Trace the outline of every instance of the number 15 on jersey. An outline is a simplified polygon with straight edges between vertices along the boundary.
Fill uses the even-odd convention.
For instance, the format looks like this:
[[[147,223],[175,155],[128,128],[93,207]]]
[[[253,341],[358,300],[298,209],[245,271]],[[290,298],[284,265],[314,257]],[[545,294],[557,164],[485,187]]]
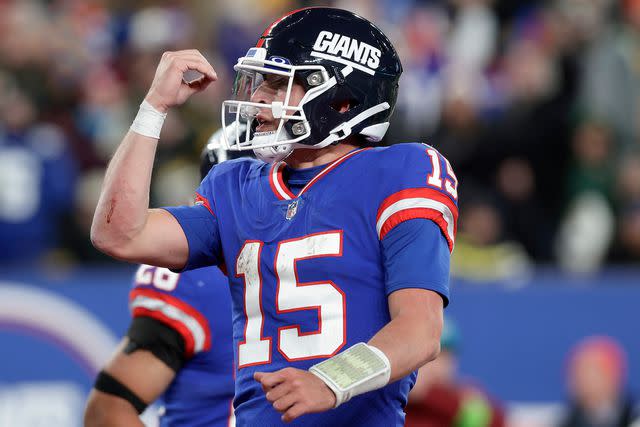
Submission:
[[[316,310],[318,314],[318,329],[311,332],[302,332],[299,325],[286,325],[278,328],[277,349],[287,361],[292,361],[334,356],[346,343],[345,304],[345,295],[338,285],[330,280],[304,283],[299,282],[296,271],[296,262],[322,257],[342,257],[343,231],[330,231],[279,242],[275,255],[276,291],[276,314],[305,310]],[[272,337],[264,337],[264,319],[262,303],[263,277],[260,270],[262,251],[264,243],[259,241],[246,241],[236,260],[236,275],[243,278],[246,321],[243,340],[238,344],[239,368],[270,363],[273,350]]]

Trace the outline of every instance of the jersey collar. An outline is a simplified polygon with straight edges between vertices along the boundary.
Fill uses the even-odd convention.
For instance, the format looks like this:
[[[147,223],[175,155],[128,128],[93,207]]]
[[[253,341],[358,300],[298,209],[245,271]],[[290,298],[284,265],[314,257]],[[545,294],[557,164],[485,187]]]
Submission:
[[[279,200],[291,200],[301,196],[313,185],[332,170],[334,169],[348,159],[363,151],[369,149],[370,147],[363,148],[354,150],[331,162],[314,177],[302,188],[297,196],[287,187],[283,177],[283,171],[286,165],[287,164],[283,161],[276,163],[272,166],[269,172],[269,181],[271,189]]]

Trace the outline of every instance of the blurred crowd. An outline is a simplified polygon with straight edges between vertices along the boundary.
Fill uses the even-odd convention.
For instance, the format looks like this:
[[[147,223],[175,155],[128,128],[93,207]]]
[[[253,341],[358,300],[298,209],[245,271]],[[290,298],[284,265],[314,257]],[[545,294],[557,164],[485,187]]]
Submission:
[[[464,375],[459,369],[459,355],[464,346],[457,324],[451,317],[446,317],[441,338],[441,351],[437,359],[420,368],[416,382],[411,391],[406,409],[406,427],[536,427],[544,426],[569,427],[637,427],[640,423],[640,413],[634,395],[629,391],[627,353],[619,342],[612,337],[601,335],[586,336],[574,344],[567,355],[564,369],[565,373],[566,399],[552,416],[527,416],[519,415],[504,402],[495,400],[478,380]]]
[[[402,141],[427,141],[449,158],[461,184],[459,234],[454,255],[454,274],[473,279],[523,279],[537,263],[549,264],[582,274],[598,271],[605,263],[629,263],[640,258],[640,125],[640,4],[640,0],[421,0],[262,1],[204,2],[176,0],[162,2],[86,1],[76,0],[22,1],[0,0],[0,264],[108,262],[89,242],[89,229],[105,166],[129,126],[150,83],[162,51],[198,47],[218,71],[219,81],[167,117],[158,151],[150,204],[158,206],[187,202],[198,182],[198,156],[209,135],[219,127],[220,101],[230,95],[235,62],[274,18],[298,6],[325,4],[351,9],[377,23],[392,38],[404,65],[399,98],[386,144]]]

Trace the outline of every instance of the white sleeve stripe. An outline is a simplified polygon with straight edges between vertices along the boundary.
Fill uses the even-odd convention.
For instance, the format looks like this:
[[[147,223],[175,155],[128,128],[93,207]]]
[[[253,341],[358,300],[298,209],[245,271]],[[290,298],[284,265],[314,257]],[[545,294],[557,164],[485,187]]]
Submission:
[[[206,340],[206,332],[198,320],[176,307],[164,301],[144,296],[138,295],[132,300],[130,305],[132,310],[136,308],[143,308],[148,310],[160,312],[168,318],[178,322],[187,328],[194,340],[194,354],[203,351]]]
[[[380,216],[377,222],[376,228],[379,239],[381,236],[381,232],[387,220],[393,215],[401,211],[412,209],[421,208],[433,209],[441,213],[447,225],[447,233],[450,240],[454,243],[454,218],[452,213],[448,206],[442,203],[432,199],[424,198],[412,198],[402,199],[392,204],[385,209]]]

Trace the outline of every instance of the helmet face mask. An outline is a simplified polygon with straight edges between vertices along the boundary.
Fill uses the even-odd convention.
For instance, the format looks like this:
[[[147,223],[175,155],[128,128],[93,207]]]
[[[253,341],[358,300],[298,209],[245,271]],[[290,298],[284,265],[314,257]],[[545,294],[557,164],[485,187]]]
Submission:
[[[226,142],[230,150],[254,149],[259,157],[263,157],[260,152],[268,154],[266,161],[281,160],[295,148],[322,148],[338,142],[352,135],[358,135],[371,142],[381,141],[388,126],[388,119],[393,110],[397,94],[398,81],[402,68],[394,48],[384,34],[370,22],[350,12],[338,9],[321,7],[298,10],[278,20],[267,29],[254,48],[249,49],[245,56],[240,58],[234,68],[237,72],[232,99],[224,101],[222,107],[223,128],[234,122],[246,121],[249,125],[244,134]],[[280,81],[281,90],[264,95],[271,81]],[[260,125],[269,120],[268,126]]]
[[[323,66],[295,66],[285,63],[286,59],[282,58],[265,60],[266,50],[262,48],[251,48],[246,56],[240,58],[234,68],[237,72],[233,90],[233,99],[224,101],[222,105],[222,121],[224,129],[235,122],[245,122],[249,124],[244,134],[237,134],[235,140],[227,141],[227,147],[232,150],[243,150],[264,148],[295,144],[309,137],[311,132],[303,107],[306,102],[329,88],[330,84],[327,72]],[[277,97],[270,103],[253,102],[254,93],[262,87],[268,86],[267,81],[275,76],[286,80],[283,100]],[[299,102],[295,103],[292,94],[296,80],[301,78],[301,73],[309,73],[315,77],[314,82],[324,82],[307,91]],[[255,131],[258,124],[257,114],[266,110],[278,122],[277,129],[263,132]]]

